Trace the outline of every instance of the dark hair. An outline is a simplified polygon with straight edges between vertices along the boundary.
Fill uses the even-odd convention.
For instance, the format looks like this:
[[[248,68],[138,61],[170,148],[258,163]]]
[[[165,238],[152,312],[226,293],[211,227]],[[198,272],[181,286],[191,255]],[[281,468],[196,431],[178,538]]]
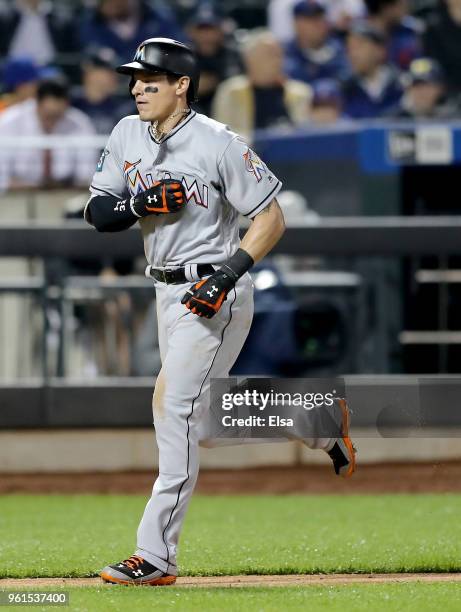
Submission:
[[[370,15],[374,15],[379,14],[382,9],[390,5],[396,4],[400,0],[364,0],[367,10]]]
[[[166,77],[169,84],[170,85],[172,85],[181,78],[181,76],[170,73],[166,73]]]
[[[190,80],[187,92],[186,99],[188,104],[193,103],[196,97],[197,92],[194,93],[192,79],[189,77]],[[166,73],[167,80],[169,85],[173,85],[177,81],[184,76],[189,76],[187,75],[178,75],[170,73]]]
[[[40,83],[37,90],[37,100],[41,102],[44,98],[51,97],[65,100],[69,100],[69,90],[67,85],[65,81],[61,80],[45,80]]]

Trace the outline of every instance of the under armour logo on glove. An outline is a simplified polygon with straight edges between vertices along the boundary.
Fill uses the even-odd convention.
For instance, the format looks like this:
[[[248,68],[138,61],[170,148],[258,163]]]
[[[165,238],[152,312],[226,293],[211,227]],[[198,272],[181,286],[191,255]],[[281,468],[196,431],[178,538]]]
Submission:
[[[202,280],[196,283],[187,291],[181,301],[192,312],[200,317],[211,318],[218,312],[226,298],[228,293],[235,285],[235,279],[221,270],[218,270],[206,280]]]
[[[214,293],[218,292],[220,290],[214,284],[212,288],[210,291],[207,291],[207,295],[210,297],[213,297]]]
[[[130,199],[130,206],[133,213],[138,217],[144,217],[153,214],[168,214],[178,212],[184,208],[187,202],[183,185],[179,180],[171,179],[164,179],[166,180],[156,182],[153,186]]]

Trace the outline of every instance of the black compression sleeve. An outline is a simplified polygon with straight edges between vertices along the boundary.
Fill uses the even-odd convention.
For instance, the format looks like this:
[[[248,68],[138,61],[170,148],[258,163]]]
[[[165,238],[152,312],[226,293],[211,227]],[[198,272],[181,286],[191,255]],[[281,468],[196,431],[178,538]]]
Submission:
[[[115,197],[109,196],[95,196],[89,202],[85,210],[85,219],[100,232],[116,232],[125,230],[132,226],[139,218],[132,211],[129,199],[123,200],[119,200]]]

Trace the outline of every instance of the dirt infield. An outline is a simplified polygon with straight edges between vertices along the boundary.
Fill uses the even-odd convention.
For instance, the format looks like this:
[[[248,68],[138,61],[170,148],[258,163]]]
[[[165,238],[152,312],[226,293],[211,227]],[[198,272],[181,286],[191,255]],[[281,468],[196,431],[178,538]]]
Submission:
[[[334,586],[361,583],[372,584],[380,583],[425,582],[461,582],[461,573],[457,574],[449,573],[444,574],[428,573],[410,573],[406,574],[328,574],[306,575],[252,575],[201,577],[179,577],[174,586],[181,587],[268,587],[321,585],[326,586]],[[0,579],[0,589],[42,588],[75,587],[101,586],[107,588],[112,588],[110,584],[103,583],[100,578],[41,578],[29,579]]]
[[[335,476],[330,466],[269,467],[241,470],[205,470],[200,473],[196,491],[205,494],[241,494],[338,493],[356,494],[369,493],[424,493],[461,492],[461,461],[441,463],[397,463],[360,465],[352,479],[346,481]],[[113,473],[79,473],[77,479],[75,474],[60,473],[50,474],[0,474],[0,493],[131,493],[150,494],[155,474],[148,472],[115,472]]]

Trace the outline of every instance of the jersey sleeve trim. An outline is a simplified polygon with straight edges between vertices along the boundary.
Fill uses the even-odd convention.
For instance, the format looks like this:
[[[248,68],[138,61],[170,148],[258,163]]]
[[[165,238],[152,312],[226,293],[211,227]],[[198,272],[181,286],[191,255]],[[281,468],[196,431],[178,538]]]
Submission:
[[[244,214],[245,217],[252,218],[261,212],[272,200],[277,194],[282,186],[282,183],[279,179],[277,183],[269,194],[255,207],[249,212]]]

